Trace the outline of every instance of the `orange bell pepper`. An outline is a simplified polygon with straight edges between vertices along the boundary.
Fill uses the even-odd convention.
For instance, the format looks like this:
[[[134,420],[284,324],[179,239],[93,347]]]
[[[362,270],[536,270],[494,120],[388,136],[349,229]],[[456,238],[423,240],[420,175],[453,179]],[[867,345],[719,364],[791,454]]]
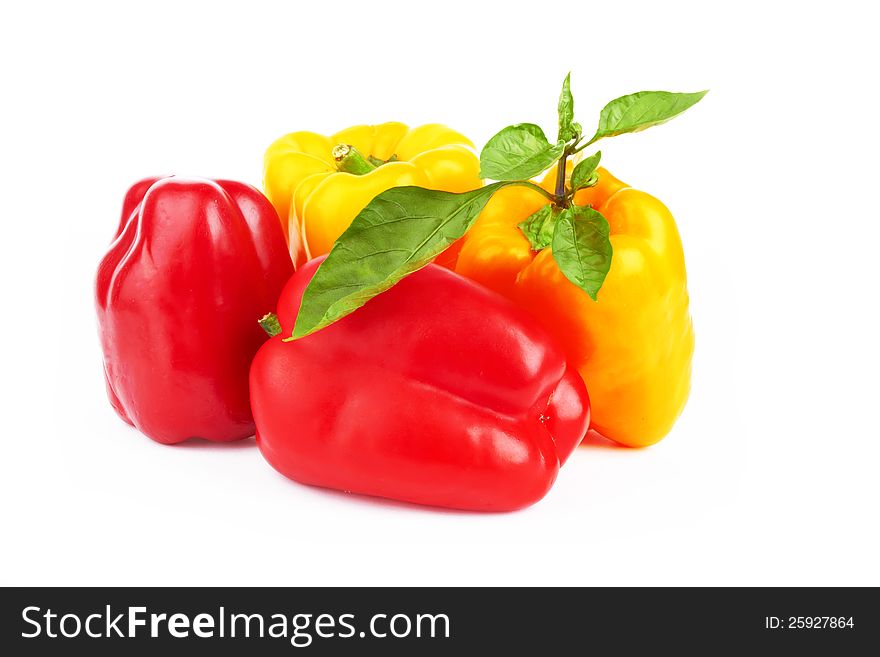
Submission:
[[[673,217],[658,199],[628,186],[600,167],[598,184],[575,193],[575,204],[593,206],[609,221],[614,257],[596,302],[564,276],[553,259],[551,247],[536,254],[518,225],[549,200],[530,187],[507,187],[496,192],[465,237],[453,270],[509,297],[530,311],[562,344],[588,386],[593,408],[593,428],[603,435],[627,446],[647,446],[664,438],[683,409],[689,392],[694,336],[688,306],[685,268],[681,243]],[[555,187],[556,174],[552,171],[540,184],[549,191]]]

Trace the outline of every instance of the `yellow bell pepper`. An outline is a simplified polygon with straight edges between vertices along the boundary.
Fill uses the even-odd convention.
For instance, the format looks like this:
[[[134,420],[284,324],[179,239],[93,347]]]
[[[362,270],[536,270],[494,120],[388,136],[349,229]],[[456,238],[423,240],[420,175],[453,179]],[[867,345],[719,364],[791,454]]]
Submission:
[[[568,280],[558,267],[549,247],[536,254],[517,225],[549,200],[531,188],[513,187],[502,189],[492,197],[467,235],[454,267],[456,271],[502,293],[530,311],[558,340],[586,382],[592,405],[592,427],[606,437],[628,446],[647,446],[664,438],[683,409],[689,392],[694,336],[690,315],[682,244],[672,215],[657,198],[631,188],[600,167],[598,185],[576,192],[575,204],[592,206],[608,219],[613,250],[612,264],[596,301]],[[556,176],[553,172],[541,184],[546,190],[554,189]]]
[[[264,191],[278,212],[294,261],[301,261],[327,253],[354,218],[376,195],[392,187],[412,185],[453,192],[472,190],[482,185],[479,175],[479,161],[469,140],[458,132],[439,124],[424,125],[411,129],[402,123],[391,122],[378,125],[361,125],[348,128],[328,137],[310,132],[294,132],[279,138],[266,151],[264,162]]]

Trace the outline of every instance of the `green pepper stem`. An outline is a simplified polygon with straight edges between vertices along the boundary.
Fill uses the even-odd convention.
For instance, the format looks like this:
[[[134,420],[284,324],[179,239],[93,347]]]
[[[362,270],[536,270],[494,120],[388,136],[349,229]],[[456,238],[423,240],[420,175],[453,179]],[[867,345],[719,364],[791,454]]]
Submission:
[[[517,186],[527,187],[539,193],[553,203],[557,203],[557,197],[540,186],[529,180],[522,180],[520,181],[511,181],[510,184]]]
[[[336,163],[338,171],[358,175],[362,175],[368,173],[377,167],[367,160],[354,146],[346,144],[337,144],[332,151],[332,155]]]
[[[569,148],[566,147],[559,159],[558,163],[556,184],[555,191],[556,204],[560,207],[564,208],[567,207],[567,200],[565,194],[565,187],[566,167],[567,159],[569,155]]]
[[[270,338],[279,335],[282,330],[279,320],[276,314],[270,312],[257,321],[261,327],[267,334]]]

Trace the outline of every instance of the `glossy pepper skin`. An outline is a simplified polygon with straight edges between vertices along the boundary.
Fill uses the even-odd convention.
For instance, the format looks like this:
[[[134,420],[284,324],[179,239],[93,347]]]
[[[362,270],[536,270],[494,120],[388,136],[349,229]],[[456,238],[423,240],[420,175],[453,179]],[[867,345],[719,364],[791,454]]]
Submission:
[[[473,145],[465,136],[443,125],[429,124],[410,129],[402,123],[391,122],[378,125],[357,125],[328,136],[307,132],[294,132],[279,138],[266,151],[264,161],[264,191],[277,210],[297,265],[307,259],[296,255],[304,245],[309,258],[328,253],[333,244],[360,211],[378,194],[392,187],[412,185],[453,192],[467,191],[481,186],[478,159],[472,150]],[[332,150],[338,145],[351,145],[365,157],[386,163],[360,175],[341,171]]]
[[[494,195],[466,237],[454,267],[457,272],[507,296],[531,312],[560,343],[587,383],[592,404],[592,429],[623,445],[636,447],[654,444],[667,434],[684,407],[689,391],[694,342],[682,246],[674,220],[667,208],[653,196],[629,187],[601,168],[598,186],[577,192],[575,203],[592,206],[604,215],[610,224],[613,252],[612,265],[596,302],[565,278],[554,261],[550,247],[535,255],[517,225],[547,201],[541,194],[523,187],[505,188]],[[555,174],[551,173],[541,184],[550,191],[554,188]]]
[[[481,511],[510,511],[540,501],[554,482],[559,468],[582,439],[589,423],[589,402],[583,382],[547,333],[529,315],[505,299],[441,267],[430,264],[329,327],[292,342],[281,341],[292,330],[302,293],[321,260],[316,258],[296,273],[282,292],[277,308],[282,331],[259,350],[251,368],[251,394],[259,448],[272,466],[286,476],[303,483],[426,505]]]
[[[96,283],[96,302],[107,389],[111,404],[123,419],[157,442],[171,444],[195,437],[215,441],[229,441],[252,436],[255,428],[249,405],[248,366],[266,337],[256,322],[274,300],[294,270],[274,209],[256,188],[237,182],[168,177],[147,179],[134,185],[126,196],[118,232],[98,268]]]

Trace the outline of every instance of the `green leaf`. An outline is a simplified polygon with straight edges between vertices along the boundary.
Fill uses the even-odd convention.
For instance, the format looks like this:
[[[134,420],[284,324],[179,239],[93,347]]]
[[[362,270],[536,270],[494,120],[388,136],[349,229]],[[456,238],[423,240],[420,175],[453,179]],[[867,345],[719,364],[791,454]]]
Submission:
[[[548,204],[543,206],[518,225],[519,228],[530,242],[532,250],[539,251],[550,245],[552,241],[555,223],[555,215],[552,205]]]
[[[567,142],[575,137],[575,130],[573,121],[574,117],[574,103],[572,94],[570,90],[570,73],[565,77],[558,102],[558,121],[559,125],[558,136],[558,142]]]
[[[523,123],[504,128],[487,142],[480,155],[480,177],[501,181],[525,180],[534,177],[549,168],[563,153],[564,143],[550,144],[541,128],[533,124]]]
[[[598,177],[595,172],[601,158],[601,151],[598,151],[594,154],[585,158],[575,166],[570,178],[570,187],[572,192],[584,187],[588,187],[596,184]]]
[[[609,237],[610,230],[607,220],[597,211],[589,207],[574,206],[563,211],[557,220],[552,242],[552,251],[554,259],[562,272],[570,281],[585,291],[593,300],[597,300],[597,295],[611,266],[612,254],[612,247]]]
[[[390,189],[376,196],[355,218],[350,226],[335,243],[326,260],[320,265],[304,293],[292,336],[288,340],[306,336],[349,314],[411,273],[423,267],[466,232],[493,193],[508,183],[496,183],[475,190],[458,194],[415,187],[399,187]]]
[[[707,91],[691,93],[675,93],[663,91],[642,91],[615,99],[608,103],[601,112],[597,131],[588,143],[593,143],[602,138],[640,131],[666,122],[682,113],[704,97]]]

